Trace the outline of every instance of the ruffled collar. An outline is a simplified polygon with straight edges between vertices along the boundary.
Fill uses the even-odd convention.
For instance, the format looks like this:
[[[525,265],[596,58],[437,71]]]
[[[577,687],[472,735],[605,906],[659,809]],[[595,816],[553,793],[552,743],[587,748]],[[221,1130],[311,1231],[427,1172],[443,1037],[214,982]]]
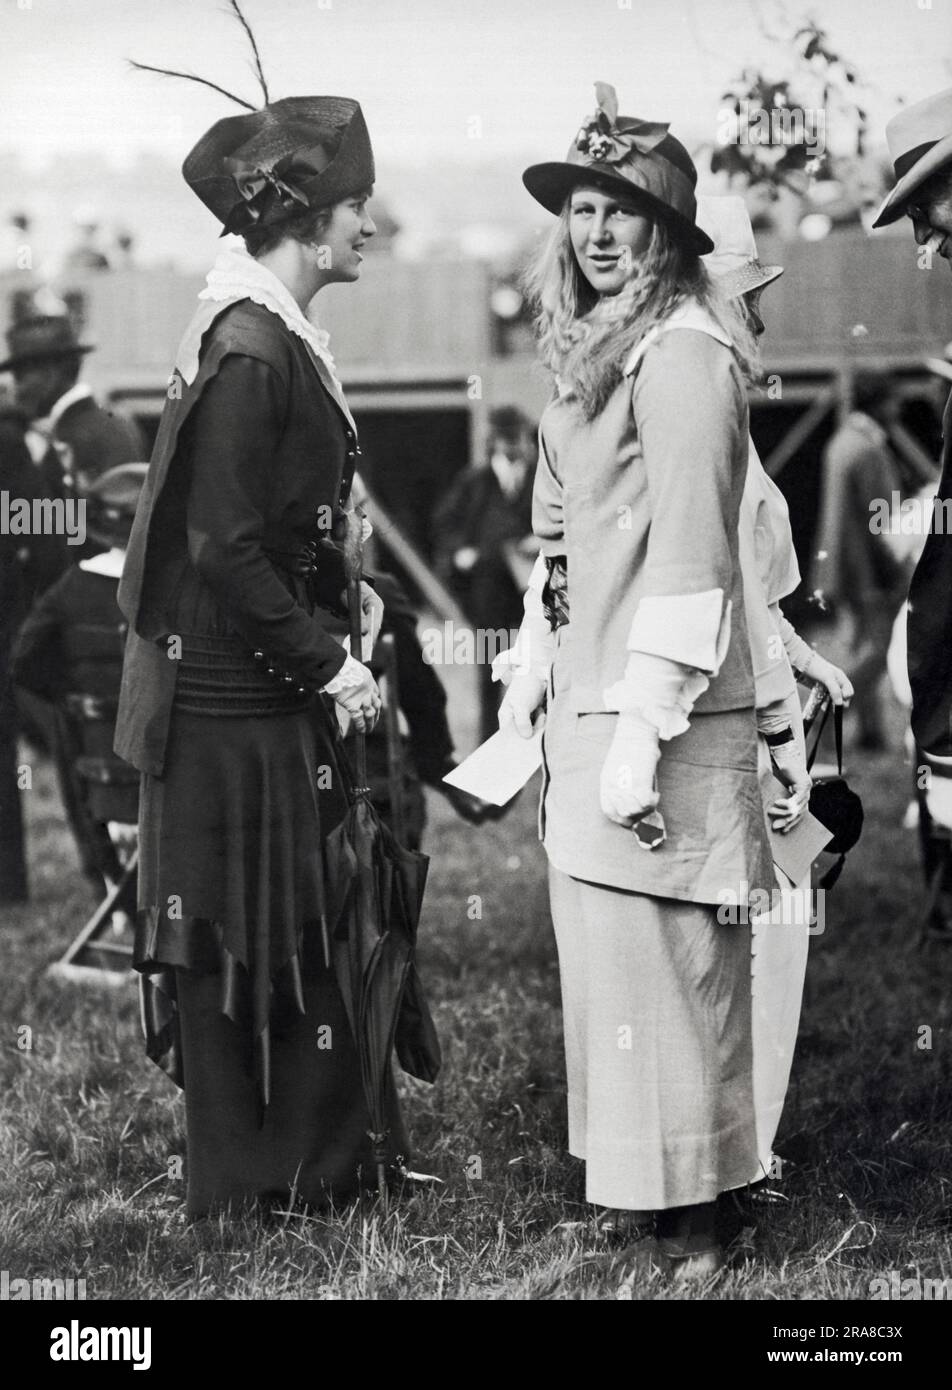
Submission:
[[[247,298],[277,314],[290,330],[302,338],[327,368],[335,382],[339,386],[333,357],[329,350],[330,334],[302,312],[290,292],[280,279],[243,249],[227,248],[220,252],[206,279],[206,286],[199,294],[198,299],[219,302],[236,301]]]

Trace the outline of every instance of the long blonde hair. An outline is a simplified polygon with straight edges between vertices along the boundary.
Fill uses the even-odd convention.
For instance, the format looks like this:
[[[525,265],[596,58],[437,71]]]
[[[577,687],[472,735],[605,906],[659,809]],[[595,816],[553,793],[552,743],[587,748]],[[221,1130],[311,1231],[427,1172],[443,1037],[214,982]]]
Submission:
[[[733,352],[746,381],[753,382],[761,375],[756,341],[741,308],[725,297],[699,257],[674,240],[663,222],[655,220],[647,250],[634,262],[630,281],[617,296],[598,296],[587,282],[578,265],[570,237],[570,202],[568,198],[553,230],[524,275],[524,286],[533,307],[543,363],[574,391],[586,420],[598,415],[622,379],[624,365],[631,351],[651,328],[671,312],[683,298],[692,297],[717,320],[731,339]]]

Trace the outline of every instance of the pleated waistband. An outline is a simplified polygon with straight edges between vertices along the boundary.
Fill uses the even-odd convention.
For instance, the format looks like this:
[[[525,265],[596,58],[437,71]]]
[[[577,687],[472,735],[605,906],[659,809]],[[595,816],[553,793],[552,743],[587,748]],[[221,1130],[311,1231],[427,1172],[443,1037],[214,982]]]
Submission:
[[[269,664],[264,654],[247,650],[239,641],[229,638],[193,634],[181,636],[181,654],[179,659],[173,708],[184,713],[241,717],[264,717],[303,712],[311,704],[312,693],[288,673],[282,673]]]

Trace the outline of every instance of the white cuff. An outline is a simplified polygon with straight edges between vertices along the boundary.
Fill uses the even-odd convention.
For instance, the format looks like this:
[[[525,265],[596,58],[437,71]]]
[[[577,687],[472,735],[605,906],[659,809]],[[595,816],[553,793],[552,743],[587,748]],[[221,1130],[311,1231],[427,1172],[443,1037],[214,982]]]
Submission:
[[[343,665],[337,674],[322,688],[322,692],[334,697],[346,689],[353,688],[361,684],[365,676],[366,668],[352,656],[348,654]]]
[[[517,674],[534,674],[545,682],[555,656],[555,636],[544,613],[541,596],[548,572],[544,557],[540,554],[535,561],[524,596],[523,603],[525,615],[514,647],[501,653],[494,658],[491,668],[493,680],[508,686]]]
[[[717,674],[726,655],[730,640],[731,601],[724,601],[724,590],[719,588],[695,594],[642,597],[632,621],[627,644],[629,650],[662,657],[695,669],[712,678]]]
[[[660,738],[667,740],[688,730],[688,718],[695,702],[708,686],[709,680],[705,674],[664,658],[634,651],[628,659],[624,678],[604,691],[605,708],[625,714],[637,714],[656,729]]]

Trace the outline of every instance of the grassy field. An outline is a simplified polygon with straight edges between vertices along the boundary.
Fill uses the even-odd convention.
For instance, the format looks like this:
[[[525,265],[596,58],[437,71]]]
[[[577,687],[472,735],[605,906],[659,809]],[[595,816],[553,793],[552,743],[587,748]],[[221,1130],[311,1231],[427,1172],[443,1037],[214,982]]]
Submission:
[[[48,768],[41,768],[27,802],[34,901],[29,908],[0,911],[3,982],[0,1063],[0,1267],[12,1278],[83,1278],[89,1299],[667,1299],[681,1296],[663,1283],[616,1268],[588,1226],[581,1166],[565,1153],[565,1107],[557,965],[547,910],[542,852],[535,839],[533,790],[523,794],[505,822],[474,832],[433,795],[427,847],[434,857],[422,931],[424,968],[447,1058],[436,1087],[401,1082],[418,1168],[443,1176],[446,1186],[400,1199],[387,1216],[353,1208],[331,1219],[290,1212],[267,1224],[241,1218],[185,1224],[177,1158],[186,1152],[180,1095],[142,1055],[134,988],[90,990],[46,980],[43,967],[63,949],[89,907]],[[854,765],[854,779],[867,804],[867,830],[827,906],[826,932],[814,940],[794,1079],[776,1148],[784,1160],[777,1202],[759,1205],[732,1247],[730,1269],[695,1297],[750,1300],[866,1298],[871,1279],[893,1271],[930,1278],[952,1277],[952,1212],[950,1052],[952,957],[940,947],[917,950],[913,922],[920,893],[913,833],[900,828],[910,774],[897,751]],[[475,894],[481,897],[481,919],[468,915]],[[931,1048],[919,1047],[922,1027],[931,1028]]]

